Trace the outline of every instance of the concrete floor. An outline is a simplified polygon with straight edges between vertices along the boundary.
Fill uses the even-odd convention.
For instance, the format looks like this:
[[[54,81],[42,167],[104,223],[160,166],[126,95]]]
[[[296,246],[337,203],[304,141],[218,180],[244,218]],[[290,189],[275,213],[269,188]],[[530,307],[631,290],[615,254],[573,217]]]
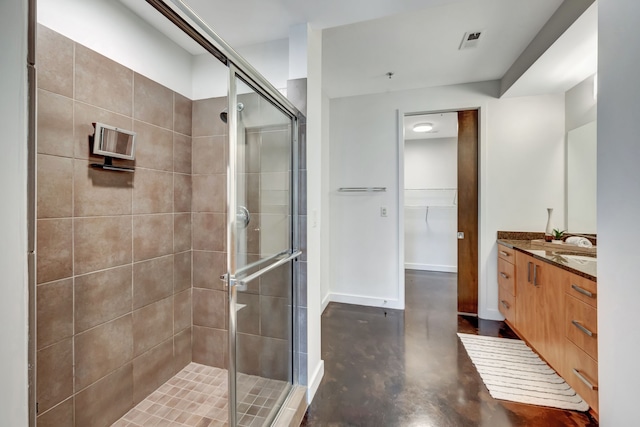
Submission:
[[[489,394],[457,337],[456,332],[517,338],[504,322],[485,321],[470,317],[458,316],[456,310],[456,274],[425,272],[407,270],[406,275],[406,311],[401,311],[334,303],[329,304],[322,317],[322,356],[325,362],[325,374],[319,389],[302,422],[301,426],[432,426],[484,426],[488,427],[517,426],[598,426],[597,422],[587,414],[495,400]]]

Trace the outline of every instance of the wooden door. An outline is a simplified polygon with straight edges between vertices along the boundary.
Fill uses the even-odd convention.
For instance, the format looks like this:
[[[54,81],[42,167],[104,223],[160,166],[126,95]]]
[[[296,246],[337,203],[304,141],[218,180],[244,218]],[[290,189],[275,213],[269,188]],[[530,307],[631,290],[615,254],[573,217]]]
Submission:
[[[478,161],[478,111],[474,110],[458,111],[458,233],[464,233],[464,237],[458,239],[458,313],[477,314],[478,310]]]

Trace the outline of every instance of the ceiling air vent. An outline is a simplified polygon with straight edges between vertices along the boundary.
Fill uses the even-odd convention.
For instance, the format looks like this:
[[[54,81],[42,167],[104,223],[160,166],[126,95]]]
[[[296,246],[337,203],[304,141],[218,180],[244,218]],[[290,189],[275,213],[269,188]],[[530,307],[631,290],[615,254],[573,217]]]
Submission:
[[[477,47],[480,41],[482,34],[482,30],[476,31],[470,31],[465,33],[461,43],[459,49],[460,50],[468,49]]]

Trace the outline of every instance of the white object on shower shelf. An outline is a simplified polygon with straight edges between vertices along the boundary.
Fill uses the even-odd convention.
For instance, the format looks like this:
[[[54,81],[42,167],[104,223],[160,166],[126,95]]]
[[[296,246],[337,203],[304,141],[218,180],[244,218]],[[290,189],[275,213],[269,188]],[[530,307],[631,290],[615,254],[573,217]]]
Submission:
[[[568,244],[574,245],[580,247],[586,248],[590,248],[594,246],[593,245],[589,239],[583,237],[577,236],[572,236],[567,238],[565,242]]]

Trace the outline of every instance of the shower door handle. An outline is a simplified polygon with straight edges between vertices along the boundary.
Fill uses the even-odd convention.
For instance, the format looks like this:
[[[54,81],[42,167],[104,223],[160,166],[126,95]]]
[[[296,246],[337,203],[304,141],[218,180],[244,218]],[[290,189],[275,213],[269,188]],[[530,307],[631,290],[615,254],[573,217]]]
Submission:
[[[250,275],[240,279],[230,278],[229,283],[230,287],[235,287],[241,292],[247,290],[247,283],[248,283],[273,270],[277,268],[302,255],[302,251],[297,251],[287,257],[280,260]]]

